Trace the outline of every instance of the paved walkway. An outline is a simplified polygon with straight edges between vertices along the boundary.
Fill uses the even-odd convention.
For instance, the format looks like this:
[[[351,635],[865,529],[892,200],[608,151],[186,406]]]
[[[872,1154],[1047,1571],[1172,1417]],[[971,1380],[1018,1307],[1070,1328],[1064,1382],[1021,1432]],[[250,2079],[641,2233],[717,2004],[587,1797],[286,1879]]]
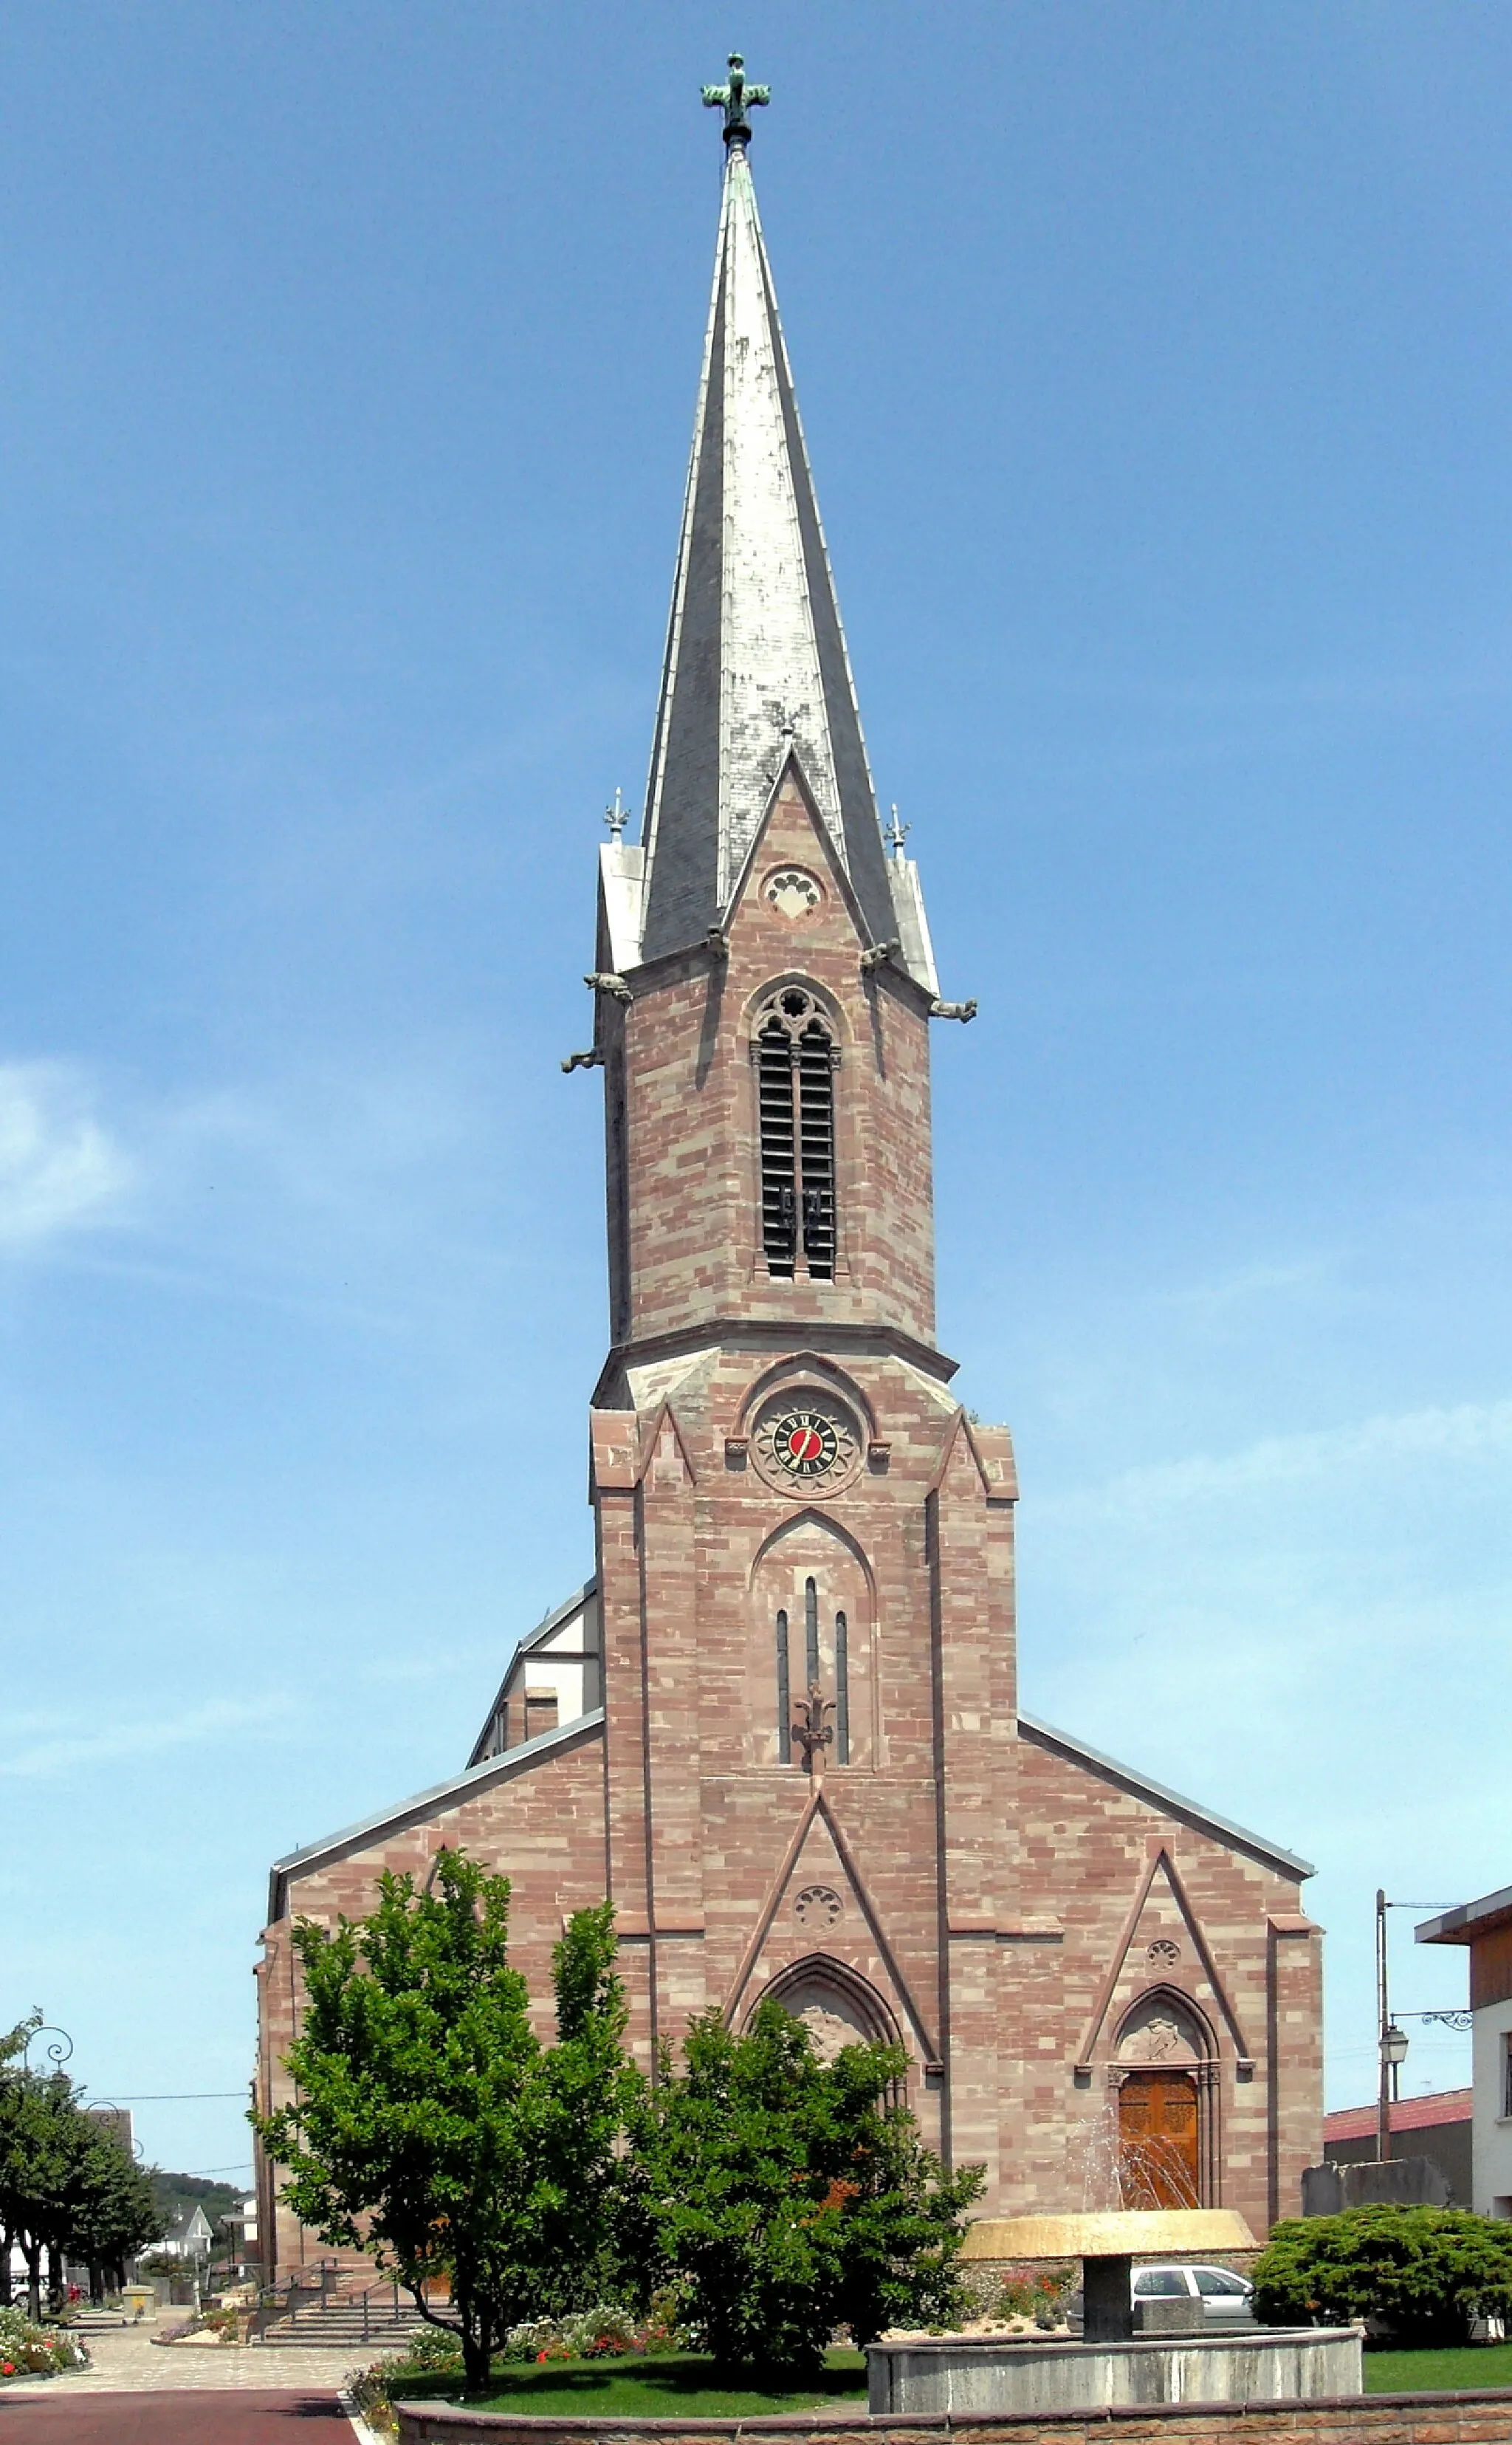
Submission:
[[[24,2433],[13,2416],[25,2405],[47,2406],[49,2423],[46,2432],[57,2445],[65,2434],[71,2445],[74,2432],[53,2425],[51,2413],[96,2397],[203,2395],[209,2393],[312,2400],[320,2407],[309,2417],[331,2412],[348,2363],[343,2353],[327,2348],[277,2346],[163,2347],[151,2340],[158,2327],[182,2323],[187,2313],[182,2308],[164,2311],[158,2321],[89,2333],[84,2339],[92,2362],[90,2369],[47,2380],[0,2385],[0,2445],[9,2445]],[[352,2366],[379,2355],[359,2345],[351,2356]],[[164,2426],[150,2433],[177,2438],[180,2430]],[[122,2437],[137,2436],[136,2427],[119,2430]],[[80,2438],[97,2432],[79,2428]]]

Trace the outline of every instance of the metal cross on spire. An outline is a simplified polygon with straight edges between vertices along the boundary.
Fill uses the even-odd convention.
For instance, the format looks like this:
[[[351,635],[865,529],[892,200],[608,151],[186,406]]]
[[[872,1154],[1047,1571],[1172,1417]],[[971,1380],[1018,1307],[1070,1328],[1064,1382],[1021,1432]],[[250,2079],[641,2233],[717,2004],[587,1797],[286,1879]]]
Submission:
[[[720,107],[724,113],[723,140],[727,148],[737,143],[743,146],[751,140],[752,130],[745,114],[749,107],[768,105],[771,98],[770,86],[746,84],[743,56],[734,52],[728,59],[728,84],[723,85],[706,85],[701,88],[702,101],[705,107]]]

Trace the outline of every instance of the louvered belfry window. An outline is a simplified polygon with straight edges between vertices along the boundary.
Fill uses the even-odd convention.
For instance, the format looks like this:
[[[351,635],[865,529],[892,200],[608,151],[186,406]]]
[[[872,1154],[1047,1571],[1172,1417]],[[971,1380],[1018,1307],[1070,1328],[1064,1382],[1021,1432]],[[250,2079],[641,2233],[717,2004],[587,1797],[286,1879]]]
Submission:
[[[831,1028],[814,997],[800,987],[784,987],[771,997],[759,1015],[754,1046],[759,1122],[762,1248],[770,1276],[790,1279],[801,1272],[813,1280],[833,1278],[836,1242],[833,1075],[839,1058]]]

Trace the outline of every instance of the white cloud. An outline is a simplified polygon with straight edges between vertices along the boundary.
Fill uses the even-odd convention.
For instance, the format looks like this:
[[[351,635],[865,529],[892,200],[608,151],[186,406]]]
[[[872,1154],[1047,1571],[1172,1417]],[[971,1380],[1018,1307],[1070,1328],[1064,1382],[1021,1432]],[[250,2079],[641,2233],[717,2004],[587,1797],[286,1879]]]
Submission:
[[[0,1777],[40,1778],[193,1745],[233,1732],[239,1734],[288,1716],[292,1709],[283,1698],[259,1701],[211,1700],[178,1714],[120,1721],[92,1730],[60,1729],[53,1735],[35,1742],[0,1763]]]
[[[37,1248],[63,1233],[116,1221],[135,1183],[137,1169],[126,1152],[93,1115],[87,1081],[68,1063],[45,1062],[0,1062],[0,1252],[21,1253]]]
[[[1199,1455],[1122,1473],[1099,1488],[1049,1498],[1043,1506],[1047,1516],[1144,1521],[1164,1511],[1255,1494],[1297,1493],[1362,1478],[1385,1484],[1399,1484],[1391,1475],[1408,1464],[1433,1462],[1471,1466],[1512,1462],[1512,1399],[1385,1413],[1344,1428],[1263,1438],[1224,1456]]]

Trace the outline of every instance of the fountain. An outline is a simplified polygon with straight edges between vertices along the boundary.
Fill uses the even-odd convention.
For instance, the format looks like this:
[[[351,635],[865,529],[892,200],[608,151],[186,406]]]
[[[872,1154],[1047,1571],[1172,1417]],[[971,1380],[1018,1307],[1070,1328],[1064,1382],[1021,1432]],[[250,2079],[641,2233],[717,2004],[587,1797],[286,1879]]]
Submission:
[[[1360,2395],[1363,2328],[1203,2327],[1201,2303],[1139,2303],[1137,2321],[1130,2282],[1134,2259],[1227,2255],[1258,2247],[1246,2222],[1234,2212],[1199,2207],[1184,2168],[1167,2161],[1158,2142],[1143,2149],[1119,2144],[1115,2118],[1093,2117],[1079,2147],[1085,2206],[1071,2212],[978,2220],[968,2234],[962,2260],[980,2267],[1080,2260],[1082,2268],[1083,2333],[911,2335],[888,2337],[868,2346],[868,2405],[871,2414],[1059,2412],[1166,2403],[1280,2402]]]

